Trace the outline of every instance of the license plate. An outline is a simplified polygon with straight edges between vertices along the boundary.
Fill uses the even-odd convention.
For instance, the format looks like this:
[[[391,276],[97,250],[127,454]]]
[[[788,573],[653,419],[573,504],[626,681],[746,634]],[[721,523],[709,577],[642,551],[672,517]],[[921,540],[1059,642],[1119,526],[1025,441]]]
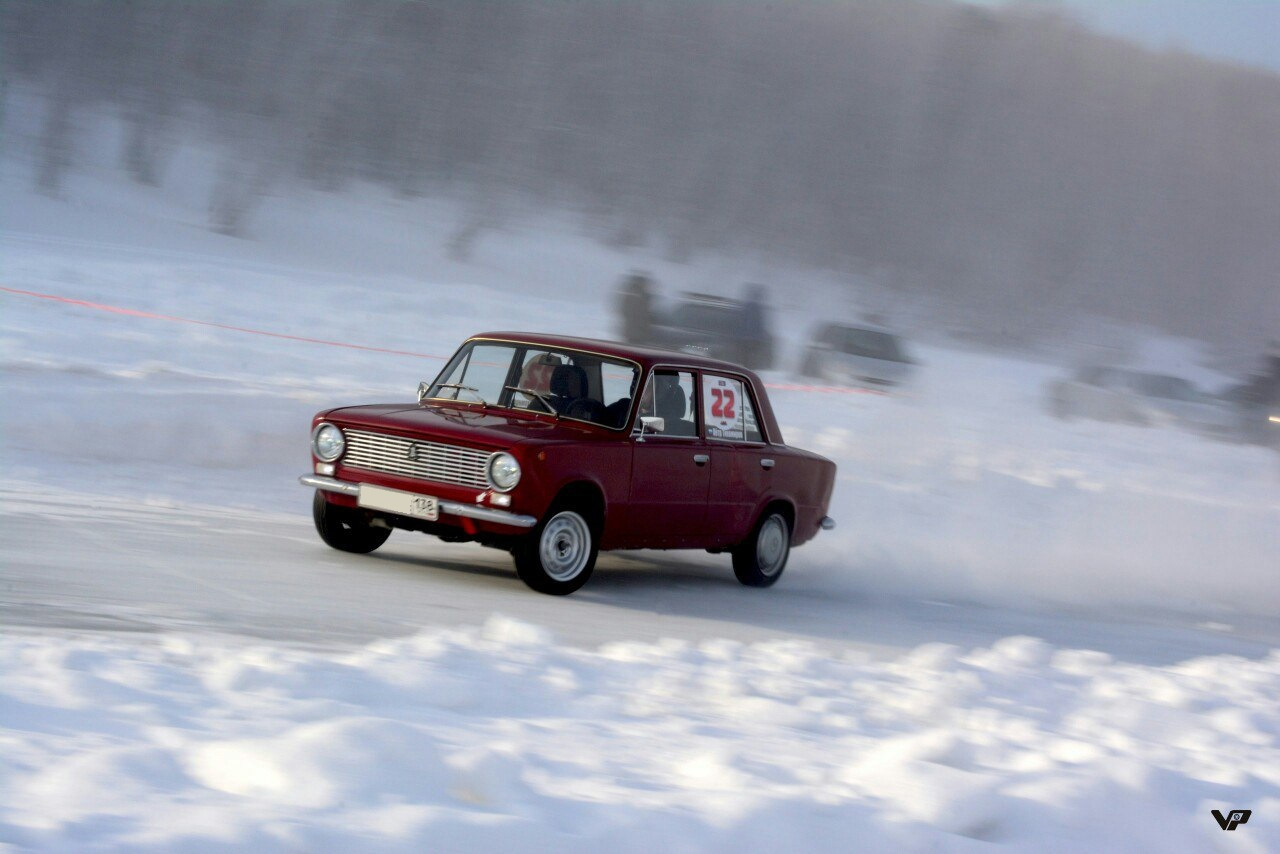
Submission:
[[[438,498],[365,484],[361,484],[357,502],[360,507],[433,521],[439,518],[439,503]]]

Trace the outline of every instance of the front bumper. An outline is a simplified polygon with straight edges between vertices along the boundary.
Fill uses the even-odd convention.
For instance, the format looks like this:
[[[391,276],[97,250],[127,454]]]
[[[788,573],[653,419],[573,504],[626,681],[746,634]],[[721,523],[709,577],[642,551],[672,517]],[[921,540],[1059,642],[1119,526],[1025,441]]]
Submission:
[[[441,513],[502,525],[526,529],[534,527],[537,523],[536,517],[491,508],[474,506],[450,500],[439,499],[439,508]],[[358,497],[360,490],[360,484],[317,475],[304,475],[299,478],[300,484],[317,489]]]

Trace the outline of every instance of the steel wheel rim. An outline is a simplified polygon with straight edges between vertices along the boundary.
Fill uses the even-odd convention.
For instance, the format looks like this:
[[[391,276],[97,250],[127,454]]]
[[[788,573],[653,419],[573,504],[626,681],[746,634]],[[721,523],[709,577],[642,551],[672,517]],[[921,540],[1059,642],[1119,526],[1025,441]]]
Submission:
[[[757,561],[760,572],[766,576],[772,576],[779,572],[786,557],[787,549],[786,524],[777,514],[769,517],[761,527],[757,541]]]
[[[591,533],[584,519],[576,513],[566,510],[552,518],[543,529],[539,545],[539,554],[544,571],[551,579],[561,582],[570,581],[583,571],[590,554]]]

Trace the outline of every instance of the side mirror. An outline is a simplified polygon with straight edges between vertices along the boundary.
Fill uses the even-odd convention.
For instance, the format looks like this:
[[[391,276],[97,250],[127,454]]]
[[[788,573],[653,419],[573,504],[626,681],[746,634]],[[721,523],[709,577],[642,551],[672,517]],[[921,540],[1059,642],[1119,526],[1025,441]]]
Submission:
[[[637,441],[644,441],[645,430],[654,433],[662,433],[665,429],[665,420],[663,417],[649,416],[642,416],[640,419],[640,431]]]
[[[426,397],[430,388],[430,384],[424,381],[419,384],[417,392],[417,400],[420,405]]]

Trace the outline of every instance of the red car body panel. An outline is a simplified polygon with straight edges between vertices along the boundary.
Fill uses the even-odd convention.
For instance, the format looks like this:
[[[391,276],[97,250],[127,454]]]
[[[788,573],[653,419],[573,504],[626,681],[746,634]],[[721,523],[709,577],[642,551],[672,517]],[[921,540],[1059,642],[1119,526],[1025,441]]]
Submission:
[[[792,545],[800,545],[817,534],[826,515],[835,479],[835,464],[819,455],[785,445],[762,381],[753,372],[727,362],[603,341],[531,333],[499,332],[475,336],[467,342],[486,339],[576,350],[635,362],[645,379],[656,366],[741,380],[751,392],[764,442],[728,441],[706,437],[705,426],[696,438],[646,434],[642,442],[634,434],[639,408],[634,401],[620,429],[525,411],[441,401],[344,407],[317,413],[312,428],[324,421],[345,430],[354,428],[421,441],[437,442],[484,451],[513,453],[523,473],[504,510],[541,519],[564,489],[590,490],[604,505],[600,548],[729,548],[748,538],[766,506],[785,503],[793,519]],[[491,506],[492,490],[362,469],[338,459],[332,476],[341,481],[372,484],[479,506]],[[456,526],[466,536],[513,537],[525,533],[522,529],[492,521],[442,515],[439,524]],[[324,495],[332,503],[355,507],[355,497],[331,492]]]

